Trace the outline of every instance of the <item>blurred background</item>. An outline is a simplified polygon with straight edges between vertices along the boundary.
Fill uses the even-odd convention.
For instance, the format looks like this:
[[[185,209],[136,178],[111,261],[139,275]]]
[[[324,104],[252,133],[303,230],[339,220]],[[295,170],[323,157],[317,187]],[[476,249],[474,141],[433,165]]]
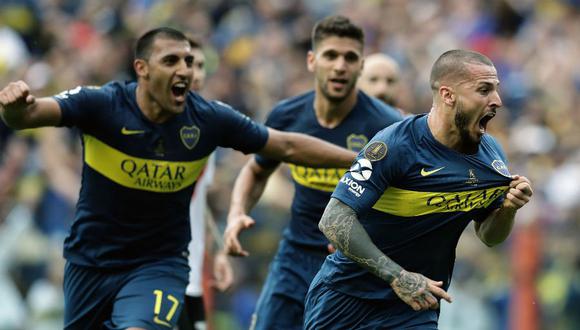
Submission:
[[[209,76],[202,96],[224,101],[262,123],[275,102],[313,88],[313,78],[306,68],[306,54],[310,46],[310,32],[315,21],[330,14],[344,14],[365,28],[367,54],[381,51],[393,57],[402,68],[402,89],[399,106],[410,113],[428,112],[432,104],[428,80],[431,64],[443,51],[453,48],[469,48],[490,56],[498,69],[504,106],[491,124],[491,133],[499,138],[508,154],[510,172],[524,174],[534,182],[534,200],[518,213],[516,225],[508,241],[496,248],[486,248],[475,236],[470,225],[459,243],[451,293],[456,298],[453,304],[443,303],[439,329],[580,329],[580,111],[580,0],[344,0],[201,0],[197,1],[115,0],[0,0],[0,87],[18,78],[26,81],[37,95],[52,95],[79,85],[99,85],[115,79],[132,79],[132,43],[145,31],[163,24],[178,28],[204,42]],[[55,148],[40,130],[13,132],[0,123],[0,329],[62,329],[62,242],[72,220],[77,189],[53,164],[55,157],[63,157],[72,171],[80,171],[80,147],[75,131],[60,130],[69,144]],[[230,291],[211,295],[210,329],[246,329],[267,269],[289,214],[288,210],[293,191],[283,168],[272,181],[253,214],[258,225],[241,238],[251,257],[233,260],[236,280]],[[218,150],[218,169],[210,203],[223,230],[232,183],[247,157],[237,152]]]

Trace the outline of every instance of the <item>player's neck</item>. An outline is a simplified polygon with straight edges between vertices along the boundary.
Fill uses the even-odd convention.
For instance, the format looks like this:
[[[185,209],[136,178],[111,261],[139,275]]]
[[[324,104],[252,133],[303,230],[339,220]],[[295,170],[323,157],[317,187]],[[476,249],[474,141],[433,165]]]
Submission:
[[[441,144],[455,151],[466,154],[473,154],[474,152],[472,146],[465,144],[461,136],[459,131],[455,125],[453,118],[445,118],[445,109],[436,110],[436,108],[432,108],[428,115],[427,121],[429,130],[430,130],[434,138]]]
[[[314,110],[319,124],[323,127],[331,129],[337,127],[348,115],[351,112],[355,105],[357,100],[357,94],[355,90],[348,97],[339,102],[333,102],[319,93],[316,94],[314,102]]]
[[[174,115],[168,111],[164,111],[162,107],[148,94],[146,88],[143,88],[138,84],[136,91],[136,101],[141,111],[146,118],[150,121],[154,123],[162,123],[166,121]]]

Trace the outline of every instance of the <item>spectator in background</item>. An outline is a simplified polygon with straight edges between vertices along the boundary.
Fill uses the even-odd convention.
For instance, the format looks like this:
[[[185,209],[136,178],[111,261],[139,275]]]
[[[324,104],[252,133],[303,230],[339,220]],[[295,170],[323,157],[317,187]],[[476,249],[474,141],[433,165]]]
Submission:
[[[400,90],[400,82],[401,76],[399,66],[396,61],[386,54],[378,53],[374,53],[366,57],[364,61],[364,66],[358,81],[359,88],[368,94],[381,100],[392,107],[397,107]]]

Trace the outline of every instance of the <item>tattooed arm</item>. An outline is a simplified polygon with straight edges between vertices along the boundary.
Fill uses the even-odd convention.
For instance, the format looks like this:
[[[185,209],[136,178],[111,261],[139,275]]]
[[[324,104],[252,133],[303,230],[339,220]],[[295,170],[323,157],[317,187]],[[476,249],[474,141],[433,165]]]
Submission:
[[[325,210],[319,223],[319,228],[335,247],[351,259],[375,275],[388,282],[398,296],[415,310],[438,309],[437,296],[451,302],[451,297],[441,287],[444,283],[440,281],[434,281],[420,274],[407,271],[379,250],[368,235],[365,229],[360,223],[354,210],[337,199],[332,197]]]

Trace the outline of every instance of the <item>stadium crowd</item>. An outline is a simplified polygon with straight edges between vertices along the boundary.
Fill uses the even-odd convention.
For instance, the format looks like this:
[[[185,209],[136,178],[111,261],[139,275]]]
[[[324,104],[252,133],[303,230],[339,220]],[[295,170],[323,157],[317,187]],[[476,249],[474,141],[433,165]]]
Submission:
[[[426,83],[429,69],[436,56],[450,48],[472,49],[488,55],[498,67],[503,105],[489,131],[499,139],[507,152],[512,173],[523,173],[534,182],[535,197],[518,215],[515,230],[507,243],[489,250],[476,241],[475,234],[464,235],[459,245],[451,292],[456,301],[452,304],[442,303],[440,329],[523,329],[515,321],[521,313],[531,312],[531,329],[580,329],[580,162],[580,67],[577,62],[580,57],[580,0],[384,0],[313,0],[199,0],[195,1],[117,0],[90,1],[48,0],[2,0],[0,10],[0,87],[16,79],[26,80],[38,95],[56,94],[71,86],[103,84],[112,79],[132,79],[131,48],[136,38],[150,28],[165,25],[174,26],[203,41],[206,46],[208,77],[204,97],[229,103],[262,123],[275,102],[308,90],[313,82],[303,58],[310,46],[310,31],[315,21],[329,14],[344,14],[365,28],[367,53],[382,52],[392,56],[401,67],[402,83],[399,107],[410,113],[426,113],[431,105],[431,91]],[[12,132],[0,123],[0,329],[62,329],[62,242],[72,219],[74,196],[58,177],[58,169],[50,166],[51,151],[42,146],[43,131]],[[246,329],[270,261],[276,250],[292,194],[285,171],[279,171],[254,212],[258,230],[241,239],[252,256],[235,260],[236,283],[230,291],[214,295],[211,326],[216,329]],[[224,224],[233,180],[246,159],[238,153],[219,151],[211,206]],[[72,131],[70,149],[59,154],[70,159],[71,168],[80,170],[78,137]]]

